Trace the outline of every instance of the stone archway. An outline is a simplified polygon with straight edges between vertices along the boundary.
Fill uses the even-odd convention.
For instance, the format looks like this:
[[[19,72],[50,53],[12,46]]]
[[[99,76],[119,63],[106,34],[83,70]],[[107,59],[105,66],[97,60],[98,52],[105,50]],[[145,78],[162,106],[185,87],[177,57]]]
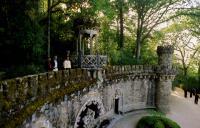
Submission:
[[[76,118],[76,119],[75,123],[74,128],[90,128],[94,126],[95,126],[95,120],[99,117],[105,113],[105,110],[102,102],[101,99],[97,98],[92,98],[88,100],[81,108]]]

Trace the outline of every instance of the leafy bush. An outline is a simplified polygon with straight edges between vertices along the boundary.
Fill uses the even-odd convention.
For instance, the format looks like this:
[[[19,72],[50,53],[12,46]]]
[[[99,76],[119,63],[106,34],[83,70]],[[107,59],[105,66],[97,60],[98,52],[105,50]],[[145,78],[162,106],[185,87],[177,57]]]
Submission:
[[[155,123],[154,128],[165,128],[164,124],[159,120],[159,121]]]
[[[165,123],[165,127],[170,128],[180,128],[180,126],[175,122],[167,118],[161,118],[161,119],[163,123],[164,125]]]
[[[146,116],[142,117],[139,121],[137,125],[137,128],[180,128],[180,126],[175,122],[165,117],[161,116]]]

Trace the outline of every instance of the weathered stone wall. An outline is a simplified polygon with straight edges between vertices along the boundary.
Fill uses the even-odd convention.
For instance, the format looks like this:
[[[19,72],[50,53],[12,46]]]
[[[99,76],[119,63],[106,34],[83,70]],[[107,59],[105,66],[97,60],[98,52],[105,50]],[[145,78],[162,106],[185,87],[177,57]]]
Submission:
[[[155,103],[157,108],[163,112],[166,113],[170,111],[169,108],[169,101],[172,85],[172,81],[174,77],[175,73],[175,71],[173,67],[172,68],[172,64],[173,52],[174,50],[172,46],[159,46],[157,49],[158,58],[158,62],[159,68],[157,68],[157,77],[158,77],[156,81],[157,82],[156,87],[156,93],[155,97],[156,102]]]
[[[91,86],[96,83],[96,80],[91,78],[88,73],[87,70],[77,69],[73,69],[69,70],[55,72],[52,72],[44,73],[36,75],[32,75],[3,81],[0,82],[0,118],[0,127],[15,127],[16,125],[20,125],[24,119],[30,116],[42,106],[47,103],[53,103],[58,101],[58,99],[63,98],[64,95],[69,95],[78,91],[80,91],[86,87]]]
[[[133,110],[146,108],[150,107],[154,107],[155,84],[154,79],[155,81],[155,74],[147,75],[147,72],[153,72],[154,67],[142,66],[117,66],[113,67],[108,68],[113,72],[105,71],[98,71],[97,75],[98,74],[104,78],[104,81],[98,82],[93,86],[85,88],[81,91],[74,92],[70,95],[66,95],[55,103],[54,104],[50,103],[43,106],[33,114],[33,116],[26,120],[22,126],[26,128],[37,126],[35,127],[50,127],[48,128],[54,127],[59,128],[57,127],[77,128],[82,127],[79,122],[82,118],[83,121],[86,117],[89,126],[92,127],[97,124],[106,119],[112,118],[116,113],[114,112],[115,106],[115,99],[118,98],[119,100],[119,110],[121,113],[126,112]],[[84,112],[89,104],[94,103],[95,101],[100,111],[98,118],[89,118],[86,114],[81,117]],[[124,68],[130,68],[134,69],[134,71],[128,70],[124,71],[123,67]],[[124,74],[119,77],[119,73],[123,71]],[[118,73],[117,77],[115,73]],[[149,70],[144,70],[144,68],[147,69]]]
[[[107,99],[109,100],[106,102],[110,103],[106,106],[110,108],[114,104],[112,100],[114,100],[116,96],[117,97],[119,98],[119,107],[120,111],[125,112],[130,111],[136,109],[140,109],[154,106],[155,86],[155,81],[156,75],[154,71],[156,67],[154,66],[148,66],[139,65],[135,66],[124,66],[120,67],[120,66],[109,68],[110,69],[106,71],[106,74],[105,83],[107,86],[103,88],[109,88],[104,91],[106,92],[104,95],[106,100]],[[109,94],[109,97],[105,97],[108,96]]]
[[[0,82],[0,127],[14,127],[18,126],[26,128],[34,127],[57,128],[61,128],[65,127],[70,128],[89,127],[93,127],[101,122],[105,119],[113,117],[116,113],[116,107],[118,113],[128,112],[132,110],[152,107],[156,107],[164,112],[168,112],[169,110],[168,102],[171,89],[171,81],[174,77],[174,69],[171,64],[173,49],[168,46],[166,47],[159,47],[157,52],[159,57],[158,66],[143,65],[121,66],[116,66],[106,67],[105,69],[93,71],[89,70],[79,69],[66,70],[66,71],[51,72],[3,81]]]
[[[101,93],[102,89],[97,86],[99,85],[96,85],[91,88],[91,87],[84,88],[82,91],[75,92],[70,95],[66,95],[62,98],[53,103],[47,103],[41,107],[41,108],[34,112],[34,114],[28,118],[23,122],[22,128],[38,127],[53,128],[65,128],[63,127],[69,128],[78,127],[77,123],[82,112],[86,107],[89,104],[96,102],[98,105],[100,111],[100,115],[102,115],[103,116],[106,112],[104,108],[104,105],[102,101],[103,98]]]

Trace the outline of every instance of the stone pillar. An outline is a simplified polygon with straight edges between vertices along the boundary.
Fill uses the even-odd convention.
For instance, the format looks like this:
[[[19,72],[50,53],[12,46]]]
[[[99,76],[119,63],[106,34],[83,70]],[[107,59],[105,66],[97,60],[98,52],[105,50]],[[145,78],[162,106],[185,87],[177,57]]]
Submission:
[[[90,42],[89,41],[90,45],[90,55],[93,55],[93,34],[90,34],[90,38],[89,40]]]
[[[173,46],[169,45],[167,46],[158,46],[157,49],[158,61],[158,65],[164,68],[170,68],[171,70],[172,66],[172,61],[174,49]]]
[[[157,50],[158,58],[157,77],[158,78],[156,82],[156,89],[155,104],[158,109],[162,112],[167,113],[170,111],[169,103],[170,95],[172,87],[172,79],[173,79],[175,74],[174,73],[172,67],[173,48],[173,47],[169,45],[170,46],[158,46]]]

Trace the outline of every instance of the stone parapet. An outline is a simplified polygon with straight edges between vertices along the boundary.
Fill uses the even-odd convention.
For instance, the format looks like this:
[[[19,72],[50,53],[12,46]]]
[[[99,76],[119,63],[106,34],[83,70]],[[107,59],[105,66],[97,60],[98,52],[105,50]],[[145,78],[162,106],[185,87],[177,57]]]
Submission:
[[[169,45],[165,46],[158,46],[157,49],[157,53],[158,55],[163,54],[173,54],[174,53],[174,49],[172,45]]]
[[[121,66],[110,66],[106,67],[105,71],[107,75],[112,74],[124,74],[139,73],[153,73],[155,69],[156,66],[150,65],[125,65]]]
[[[160,78],[162,76],[167,76],[164,78],[173,79],[176,73],[176,67],[171,67],[156,65],[125,65],[123,66],[116,66],[106,67],[104,76],[104,80],[112,80],[124,78],[138,79],[153,78]]]
[[[157,74],[164,75],[176,75],[177,73],[177,67],[173,66],[165,66],[161,65],[163,66],[156,66],[155,71]]]
[[[100,85],[96,82],[91,81],[98,79],[106,84],[102,85],[114,85],[119,83],[123,81],[133,81],[136,91],[139,83],[143,86],[147,81],[153,85],[148,85],[150,90],[154,90],[156,85],[156,101],[155,105],[160,109],[164,111],[168,110],[167,104],[171,85],[170,82],[174,77],[174,73],[173,68],[169,68],[153,65],[125,65],[123,66],[111,66],[101,70],[95,71],[89,71],[85,69],[75,69],[53,72],[48,72],[35,75],[31,75],[12,79],[3,81],[0,81],[0,119],[2,123],[6,120],[20,113],[25,110],[27,111],[32,107],[31,111],[42,105],[43,101],[46,102],[53,102],[48,98],[53,96],[53,99],[59,98],[65,94],[69,96],[68,98],[73,97],[73,95],[82,95],[89,92],[95,88],[101,86],[102,90],[105,87]],[[150,100],[148,100],[149,104],[154,104],[154,98],[150,98]],[[67,92],[72,92],[69,94],[65,93]],[[73,85],[74,89],[70,86]],[[143,93],[147,93],[145,90]],[[28,110],[27,107],[31,107]],[[140,92],[138,92],[139,97]],[[83,86],[81,85],[78,84],[83,84]],[[157,82],[153,82],[157,80]],[[165,90],[167,87],[167,91]],[[2,126],[1,122],[0,126]]]
[[[172,67],[172,58],[173,48],[170,46],[162,47],[158,47],[157,54],[158,52],[158,65],[134,65],[112,66],[108,66],[103,69],[99,69],[97,70],[93,69],[89,70],[85,69],[73,69],[61,71],[41,73],[36,75],[30,75],[26,76],[3,81],[0,81],[0,127],[2,127],[6,120],[9,126],[9,121],[15,122],[19,122],[12,124],[13,126],[18,125],[22,122],[24,118],[28,118],[32,114],[44,104],[53,102],[57,99],[62,99],[66,96],[70,99],[73,105],[72,110],[76,111],[74,107],[78,107],[81,101],[74,102],[73,100],[78,99],[82,96],[80,95],[89,94],[93,96],[96,93],[90,93],[94,90],[98,90],[103,98],[104,103],[105,107],[108,112],[114,110],[113,105],[114,107],[113,98],[125,97],[124,104],[129,105],[133,100],[135,104],[141,102],[145,105],[154,105],[163,112],[169,112],[169,98],[171,90],[172,82],[176,72],[176,68]],[[73,118],[69,118],[72,126],[75,117],[74,113],[71,114]]]
[[[67,70],[52,72],[48,72],[35,75],[30,75],[7,80],[3,81],[0,81],[0,126],[2,126],[1,122],[2,123],[6,120],[12,117],[16,114],[23,110],[21,109],[26,109],[26,107],[35,102],[38,102],[39,98],[45,100],[45,97],[49,97],[47,96],[51,95],[58,90],[63,90],[71,85],[73,85],[87,83],[90,85],[93,80],[88,74],[88,70],[78,69],[69,69],[71,70]],[[74,87],[74,91],[77,91],[76,87]],[[55,96],[58,95],[59,97],[59,94],[55,94]]]

